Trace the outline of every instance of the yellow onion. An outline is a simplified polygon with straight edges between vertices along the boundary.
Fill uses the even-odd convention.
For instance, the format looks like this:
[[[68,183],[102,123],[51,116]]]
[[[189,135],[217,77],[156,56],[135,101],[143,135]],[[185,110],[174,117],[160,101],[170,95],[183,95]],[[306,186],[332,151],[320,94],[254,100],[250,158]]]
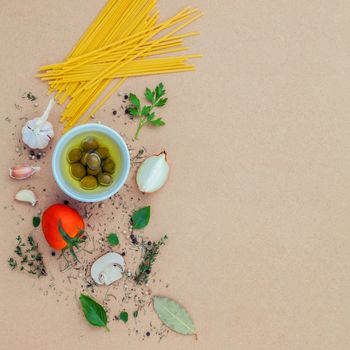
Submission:
[[[147,193],[151,193],[156,191],[160,189],[165,183],[168,177],[169,171],[169,165],[167,161],[167,155],[165,151],[162,151],[159,155],[155,155],[150,157],[143,161],[137,172],[136,180],[138,187],[141,192]]]

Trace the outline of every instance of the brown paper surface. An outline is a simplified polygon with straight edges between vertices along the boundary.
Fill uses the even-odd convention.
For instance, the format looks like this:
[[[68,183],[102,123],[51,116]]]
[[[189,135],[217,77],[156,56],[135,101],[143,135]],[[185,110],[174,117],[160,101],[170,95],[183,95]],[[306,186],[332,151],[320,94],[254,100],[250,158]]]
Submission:
[[[191,30],[201,30],[201,36],[186,41],[192,52],[204,54],[204,58],[196,61],[197,72],[129,79],[120,91],[141,94],[146,86],[153,86],[162,79],[168,91],[169,103],[162,113],[168,125],[161,129],[144,129],[134,151],[144,145],[151,154],[167,149],[171,165],[171,176],[163,190],[149,197],[142,197],[140,203],[151,204],[153,216],[145,234],[158,239],[165,231],[171,238],[159,257],[157,280],[152,286],[152,293],[166,295],[180,301],[194,318],[199,340],[170,333],[160,343],[154,334],[143,341],[128,333],[128,326],[113,321],[110,333],[89,326],[85,321],[71,291],[66,301],[50,289],[46,296],[47,280],[36,280],[24,274],[9,271],[6,261],[14,246],[16,236],[33,231],[31,220],[38,210],[66,198],[54,183],[50,170],[50,149],[45,159],[39,161],[42,171],[25,184],[12,181],[7,176],[8,168],[24,160],[15,151],[24,117],[39,116],[47,101],[47,85],[34,78],[38,66],[62,60],[105,2],[93,0],[14,0],[0,2],[1,74],[0,93],[1,190],[0,309],[0,348],[13,350],[114,349],[195,349],[310,350],[349,349],[350,303],[349,175],[350,165],[350,102],[349,98],[350,54],[350,5],[348,1],[306,1],[160,0],[159,7],[164,19],[186,5],[198,6],[205,14],[204,18],[191,26]],[[117,93],[96,115],[96,119],[114,128],[130,139],[137,125],[123,117],[113,120],[112,109],[123,104]],[[18,188],[29,184],[38,190],[39,203],[36,208],[14,202],[13,197]],[[61,276],[40,231],[34,232],[46,260],[51,277],[61,282]],[[39,107],[20,96],[29,90],[38,96]],[[61,109],[56,107],[51,117],[58,137],[60,128],[57,122]],[[158,322],[150,310],[140,323]],[[91,220],[92,225],[107,218],[103,217]],[[132,186],[134,180],[132,172],[128,182]],[[106,229],[115,229],[111,222]]]

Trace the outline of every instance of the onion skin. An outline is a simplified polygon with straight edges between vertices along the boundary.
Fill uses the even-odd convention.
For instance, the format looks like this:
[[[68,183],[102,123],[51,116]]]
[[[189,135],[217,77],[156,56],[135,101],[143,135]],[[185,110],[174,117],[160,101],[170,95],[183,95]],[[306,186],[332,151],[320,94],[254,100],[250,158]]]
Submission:
[[[154,155],[146,159],[141,165],[137,173],[136,180],[139,190],[144,193],[152,193],[160,189],[166,183],[169,173],[169,165],[167,161],[167,155],[165,150],[158,155]]]

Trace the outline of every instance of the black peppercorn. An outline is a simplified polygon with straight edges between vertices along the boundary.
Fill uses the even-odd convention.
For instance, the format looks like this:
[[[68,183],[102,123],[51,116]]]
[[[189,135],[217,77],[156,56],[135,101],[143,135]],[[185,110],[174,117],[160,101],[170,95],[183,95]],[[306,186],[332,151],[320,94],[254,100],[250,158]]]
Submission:
[[[146,336],[149,337],[150,336],[150,332],[146,332]]]
[[[53,250],[51,253],[52,256],[55,256],[56,254]]]
[[[126,93],[124,96],[124,99],[128,99],[128,95]]]
[[[135,236],[134,234],[131,234],[130,237],[132,240],[136,237]]]
[[[124,252],[122,252],[121,255],[124,256],[127,254]]]
[[[117,113],[117,111],[115,110],[113,110],[113,115],[116,115]]]
[[[147,244],[150,245],[153,243],[150,241],[149,240]]]
[[[68,199],[67,201],[66,199],[64,202],[65,205],[68,205],[69,203]]]
[[[39,161],[41,159],[41,155],[37,154],[36,157]]]

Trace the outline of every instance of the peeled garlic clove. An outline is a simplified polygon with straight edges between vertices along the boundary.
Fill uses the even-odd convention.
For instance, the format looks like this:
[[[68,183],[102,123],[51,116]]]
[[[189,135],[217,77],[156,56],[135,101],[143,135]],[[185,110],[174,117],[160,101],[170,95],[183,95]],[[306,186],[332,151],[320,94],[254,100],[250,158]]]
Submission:
[[[30,203],[32,206],[35,206],[37,202],[37,200],[36,196],[33,191],[26,189],[25,189],[18,191],[15,197],[15,198],[17,201],[26,202]]]
[[[11,178],[18,180],[22,180],[28,178],[38,171],[40,171],[40,167],[34,167],[25,165],[23,166],[19,166],[13,167],[9,169],[9,174]]]
[[[155,155],[148,158],[143,162],[138,170],[136,180],[140,191],[146,193],[151,193],[156,191],[162,187],[165,183],[168,177],[169,171],[169,166],[167,162],[166,152],[164,151],[158,155]]]

